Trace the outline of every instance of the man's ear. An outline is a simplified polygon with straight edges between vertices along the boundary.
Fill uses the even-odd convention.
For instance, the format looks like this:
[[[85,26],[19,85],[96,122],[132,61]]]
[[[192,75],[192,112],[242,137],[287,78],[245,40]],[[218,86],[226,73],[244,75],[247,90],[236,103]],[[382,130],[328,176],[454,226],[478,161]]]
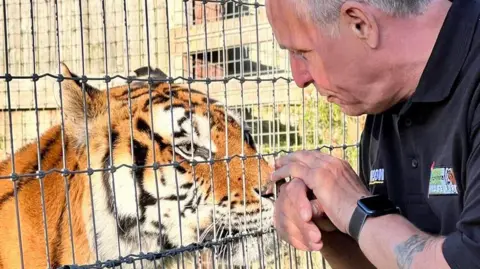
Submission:
[[[377,47],[379,42],[379,30],[376,19],[371,11],[367,6],[359,2],[347,1],[342,6],[340,12],[340,20],[342,24],[349,28],[358,39],[366,44],[373,49]]]

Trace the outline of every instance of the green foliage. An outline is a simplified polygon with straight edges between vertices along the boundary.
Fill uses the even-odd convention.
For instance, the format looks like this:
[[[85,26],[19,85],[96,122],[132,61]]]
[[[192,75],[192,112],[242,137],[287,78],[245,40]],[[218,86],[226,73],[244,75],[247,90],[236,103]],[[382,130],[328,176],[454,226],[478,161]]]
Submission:
[[[291,133],[298,136],[288,139],[286,135],[279,135],[273,146],[267,143],[263,144],[263,152],[268,153],[273,153],[282,150],[288,150],[292,151],[305,149],[307,150],[318,149],[323,152],[331,154],[339,158],[345,158],[356,170],[358,159],[358,147],[356,146],[359,138],[360,126],[359,118],[346,116],[337,105],[328,103],[323,97],[319,96],[314,89],[313,93],[305,98],[303,103],[298,106],[291,105],[289,109],[289,116],[290,120],[297,119],[297,125],[291,127]],[[288,113],[288,108],[284,108],[281,113]]]

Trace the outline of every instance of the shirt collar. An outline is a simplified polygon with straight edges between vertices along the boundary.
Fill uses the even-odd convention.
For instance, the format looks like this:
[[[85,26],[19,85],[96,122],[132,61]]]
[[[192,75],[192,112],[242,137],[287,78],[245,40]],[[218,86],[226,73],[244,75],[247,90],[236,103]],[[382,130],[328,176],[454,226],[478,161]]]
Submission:
[[[411,99],[412,102],[437,102],[442,101],[448,97],[453,89],[453,85],[469,53],[477,23],[480,10],[479,2],[470,0],[459,0],[453,2],[448,12],[433,49],[432,53],[422,74],[416,90]]]

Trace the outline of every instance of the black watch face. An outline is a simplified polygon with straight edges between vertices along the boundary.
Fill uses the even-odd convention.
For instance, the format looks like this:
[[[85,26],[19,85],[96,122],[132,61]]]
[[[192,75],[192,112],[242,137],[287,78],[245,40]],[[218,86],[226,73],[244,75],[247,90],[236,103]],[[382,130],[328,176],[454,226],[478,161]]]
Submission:
[[[378,214],[383,212],[392,210],[396,208],[395,204],[389,200],[389,199],[384,196],[378,195],[374,195],[376,196],[372,196],[364,198],[360,200],[359,201],[359,206],[361,206],[363,210],[367,212],[367,214]]]

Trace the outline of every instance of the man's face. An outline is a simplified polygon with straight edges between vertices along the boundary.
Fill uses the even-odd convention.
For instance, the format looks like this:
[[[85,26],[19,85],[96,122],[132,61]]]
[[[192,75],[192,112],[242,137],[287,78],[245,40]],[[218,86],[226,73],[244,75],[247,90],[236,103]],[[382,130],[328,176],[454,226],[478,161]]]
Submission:
[[[384,52],[380,50],[373,50],[368,46],[368,42],[374,39],[366,40],[355,28],[354,20],[340,20],[338,34],[331,36],[306,19],[298,18],[289,5],[289,0],[268,0],[266,6],[268,18],[276,38],[280,46],[288,50],[294,80],[299,87],[305,87],[313,83],[319,93],[329,101],[339,105],[346,114],[354,116],[369,113],[377,113],[389,108],[395,98],[393,89],[389,89],[389,76],[388,67],[383,66],[387,61],[387,57],[383,57]]]

